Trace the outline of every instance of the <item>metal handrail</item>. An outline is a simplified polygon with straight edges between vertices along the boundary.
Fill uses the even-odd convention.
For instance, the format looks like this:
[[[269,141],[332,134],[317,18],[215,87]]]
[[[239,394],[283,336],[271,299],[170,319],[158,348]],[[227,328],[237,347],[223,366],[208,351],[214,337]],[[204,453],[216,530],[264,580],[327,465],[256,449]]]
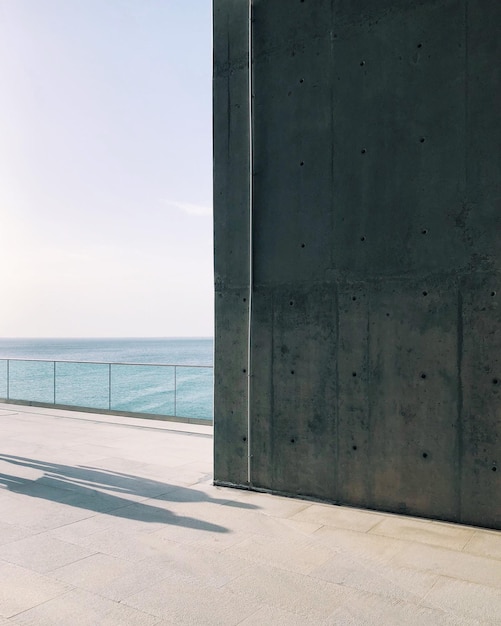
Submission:
[[[102,365],[108,367],[108,410],[112,411],[112,366],[153,367],[165,367],[174,368],[174,412],[173,416],[177,418],[177,379],[177,368],[187,368],[208,369],[213,370],[213,365],[204,365],[153,363],[108,362],[98,361],[84,361],[57,359],[39,359],[35,358],[31,359],[15,357],[16,358],[0,357],[0,361],[6,361],[6,400],[11,400],[10,389],[11,378],[10,365],[11,362],[24,362],[53,363],[53,399],[52,404],[57,405],[57,363],[63,363],[85,365]],[[73,405],[77,407],[81,407],[84,405]]]
[[[95,361],[83,361],[59,359],[46,359],[11,357],[0,357],[0,361],[24,361],[29,362],[34,361],[38,362],[61,363],[91,364],[100,365],[123,365],[144,366],[167,367],[178,367],[201,368],[213,369],[213,365],[187,364],[148,363],[123,362]]]

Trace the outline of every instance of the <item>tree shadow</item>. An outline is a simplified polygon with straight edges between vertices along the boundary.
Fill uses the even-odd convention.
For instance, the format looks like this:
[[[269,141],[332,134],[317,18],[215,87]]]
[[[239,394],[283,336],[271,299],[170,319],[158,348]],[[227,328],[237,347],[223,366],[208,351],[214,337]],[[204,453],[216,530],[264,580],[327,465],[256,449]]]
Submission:
[[[43,472],[42,476],[35,479],[26,478],[12,474],[0,474],[0,481],[9,491],[117,517],[149,523],[162,523],[188,527],[213,532],[226,533],[230,530],[222,526],[190,517],[178,515],[171,511],[144,501],[153,499],[162,501],[181,502],[205,502],[211,504],[228,504],[248,509],[256,509],[255,505],[214,498],[200,490],[165,483],[147,478],[88,466],[70,466],[0,453],[0,460],[15,466],[29,468]]]

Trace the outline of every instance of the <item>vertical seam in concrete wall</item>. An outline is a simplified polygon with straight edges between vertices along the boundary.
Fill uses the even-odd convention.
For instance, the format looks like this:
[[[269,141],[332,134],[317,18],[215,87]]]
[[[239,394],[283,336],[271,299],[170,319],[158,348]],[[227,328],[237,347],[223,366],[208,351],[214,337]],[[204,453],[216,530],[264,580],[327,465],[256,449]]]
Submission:
[[[339,393],[339,360],[340,342],[339,321],[340,317],[339,308],[339,286],[337,280],[333,284],[335,298],[336,332],[335,342],[336,350],[335,375],[336,399],[334,431],[335,441],[335,465],[334,492],[339,501],[340,485],[340,456],[339,452],[340,442],[340,435],[339,431],[340,419],[339,410],[340,406]],[[334,76],[335,72],[334,53],[334,39],[333,35],[334,23],[334,0],[331,0],[330,7],[329,45],[331,54],[331,60],[329,72],[330,86],[330,134],[331,138],[330,147],[330,190],[335,189],[334,156],[335,147],[334,144],[335,115],[334,108]],[[330,207],[330,240],[333,240],[335,228],[335,210],[336,210],[334,194],[332,192]],[[330,246],[329,255],[329,271],[334,267],[334,253],[333,246]]]
[[[465,140],[464,169],[465,191],[465,201],[468,201],[468,194],[469,190],[468,185],[468,142],[467,142],[469,123],[468,98],[469,92],[469,69],[468,65],[469,59],[469,43],[468,38],[469,30],[468,26],[469,12],[468,0],[465,0],[464,11],[464,52],[465,50],[464,67],[464,110]]]
[[[339,311],[339,292],[338,285],[336,282],[334,285],[335,296],[336,334],[335,342],[336,350],[336,370],[335,374],[336,396],[335,426],[336,454],[335,462],[336,474],[334,482],[336,498],[339,499],[339,487],[340,483],[339,478],[340,469],[339,452],[339,444],[340,440],[339,425],[340,424],[339,409],[340,404],[339,399],[339,349],[340,343],[339,320],[340,316]]]
[[[253,33],[252,24],[252,0],[249,0],[248,7],[248,76],[249,120],[249,235],[249,279],[248,302],[248,353],[247,374],[248,378],[247,395],[247,449],[248,453],[247,468],[247,481],[249,485],[252,483],[252,468],[251,409],[252,363],[251,353],[252,347],[252,318],[253,296],[253,108],[252,104],[253,96],[252,65],[252,37]]]
[[[463,304],[461,288],[460,282],[458,286],[457,321],[457,357],[458,401],[457,407],[458,412],[456,440],[457,452],[457,466],[456,470],[457,482],[456,486],[457,508],[457,514],[459,522],[462,518],[462,473],[463,451],[463,396],[462,373],[463,341]]]
[[[367,323],[366,360],[367,366],[367,419],[369,444],[367,464],[371,467],[374,457],[372,444],[374,437],[372,418],[372,367],[371,344],[370,319],[371,319],[371,286],[366,283],[365,287],[366,291]],[[369,501],[373,502],[374,486],[374,472],[369,472],[368,487]]]
[[[269,428],[271,433],[275,433],[275,425],[274,421],[275,413],[275,343],[275,292],[273,287],[270,291],[271,313],[271,359],[272,361],[270,370],[271,372],[270,399],[270,405],[269,420],[270,424]],[[276,479],[275,448],[276,439],[273,435],[269,437],[269,457],[271,460],[271,474],[272,484],[275,484]]]
[[[330,166],[330,186],[331,190],[335,189],[334,182],[335,178],[334,173],[334,153],[335,149],[334,142],[335,117],[334,102],[334,77],[335,73],[334,52],[334,34],[333,30],[334,26],[334,11],[333,4],[334,0],[331,0],[330,13],[330,21],[329,40],[331,56],[330,71],[330,105],[331,109],[330,122],[331,126],[330,133],[331,138],[330,147],[330,157],[331,161]],[[336,208],[335,205],[334,193],[331,197],[330,233],[331,241],[334,234],[335,226],[335,222],[334,213]],[[329,255],[329,271],[334,267],[334,253],[333,246],[330,246]]]
[[[462,476],[463,454],[463,389],[462,372],[463,350],[464,331],[463,314],[463,301],[461,277],[459,277],[458,282],[457,339],[457,357],[458,397],[457,402],[458,410],[457,433],[457,465],[456,472],[457,482],[456,486],[457,492],[457,518],[460,522],[463,516],[462,511]],[[464,0],[464,97],[464,188],[463,209],[467,206],[469,199],[468,168],[468,83],[469,79],[468,68],[468,0]]]

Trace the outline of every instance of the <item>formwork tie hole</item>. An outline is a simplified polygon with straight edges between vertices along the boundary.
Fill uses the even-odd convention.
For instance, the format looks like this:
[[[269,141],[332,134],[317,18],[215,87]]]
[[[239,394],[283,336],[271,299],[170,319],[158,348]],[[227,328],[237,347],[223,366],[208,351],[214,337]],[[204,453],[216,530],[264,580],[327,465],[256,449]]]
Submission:
[[[427,375],[426,377],[426,373],[421,373],[420,377],[422,378],[420,379],[426,379]]]

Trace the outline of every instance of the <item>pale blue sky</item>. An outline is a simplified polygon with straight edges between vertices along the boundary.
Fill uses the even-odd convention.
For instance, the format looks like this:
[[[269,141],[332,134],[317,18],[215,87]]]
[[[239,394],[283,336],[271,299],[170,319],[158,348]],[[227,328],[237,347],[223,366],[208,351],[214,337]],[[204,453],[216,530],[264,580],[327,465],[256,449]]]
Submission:
[[[0,282],[2,293],[0,309],[0,337],[211,336],[213,331],[211,81],[211,0],[0,0]]]

